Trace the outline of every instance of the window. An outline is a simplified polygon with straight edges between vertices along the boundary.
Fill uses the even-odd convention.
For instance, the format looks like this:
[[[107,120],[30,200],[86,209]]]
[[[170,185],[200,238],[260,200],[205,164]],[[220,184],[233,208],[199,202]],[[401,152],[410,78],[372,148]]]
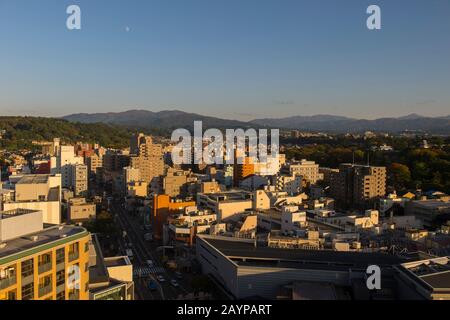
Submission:
[[[65,300],[65,291],[61,291],[63,292],[58,293],[56,297],[56,300]]]
[[[34,274],[34,260],[32,259],[28,259],[30,260],[23,261],[21,264],[21,272],[22,278],[25,278],[30,276]]]
[[[69,247],[69,261],[72,261],[78,259],[79,255],[79,242],[78,242],[71,244]]]
[[[16,300],[17,298],[17,293],[16,289],[13,290],[1,293],[0,294],[0,300]]]
[[[51,270],[52,266],[52,256],[51,252],[40,255],[38,258],[38,263],[39,273],[47,272],[47,271]]]
[[[56,250],[56,264],[60,264],[65,262],[65,248],[61,248]]]
[[[89,250],[89,242],[86,242],[85,244],[85,248],[84,252],[88,252]]]
[[[47,275],[49,276],[45,276],[39,279],[39,287],[38,285],[39,291],[39,297],[45,296],[45,295],[49,294],[52,290],[52,275]]]
[[[22,287],[22,300],[33,300],[34,298],[34,283],[31,283]]]
[[[16,282],[16,265],[14,264],[15,265],[11,265],[4,268],[0,268],[0,290],[3,289],[7,288],[15,284]]]
[[[65,283],[65,270],[61,270],[56,273],[56,284],[57,286],[64,285]]]

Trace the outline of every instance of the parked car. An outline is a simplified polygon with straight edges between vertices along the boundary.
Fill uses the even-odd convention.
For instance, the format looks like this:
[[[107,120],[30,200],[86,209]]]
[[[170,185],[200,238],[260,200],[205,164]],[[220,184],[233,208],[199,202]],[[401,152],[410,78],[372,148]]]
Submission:
[[[173,280],[170,281],[171,285],[174,287],[179,287],[179,285],[177,281],[173,279]]]

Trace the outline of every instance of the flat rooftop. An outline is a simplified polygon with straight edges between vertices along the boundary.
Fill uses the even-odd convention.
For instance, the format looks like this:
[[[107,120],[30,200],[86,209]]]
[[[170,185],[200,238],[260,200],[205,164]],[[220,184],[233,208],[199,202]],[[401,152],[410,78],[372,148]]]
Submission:
[[[440,257],[427,260],[402,264],[401,267],[407,271],[406,274],[410,276],[414,280],[422,285],[425,284],[434,289],[443,290],[443,289],[450,290],[450,261],[449,257]]]
[[[2,242],[4,247],[0,248],[0,264],[6,263],[13,258],[9,259],[10,256],[21,253],[26,250],[30,250],[36,248],[61,240],[62,241],[71,239],[76,236],[81,237],[88,234],[86,230],[82,227],[65,225],[57,226],[52,225],[50,226],[47,225],[42,231],[37,232]]]
[[[224,255],[233,260],[237,259],[243,261],[238,263],[246,264],[258,260],[261,262],[272,263],[274,260],[287,265],[298,265],[298,262],[309,264],[336,266],[349,267],[365,268],[369,265],[375,264],[380,266],[395,265],[403,262],[399,257],[382,253],[341,252],[326,250],[314,250],[286,249],[266,247],[255,247],[253,243],[229,240],[221,240],[202,236],[203,239],[218,250]]]
[[[17,181],[17,184],[45,184],[48,182],[49,176],[50,175],[25,175]]]
[[[227,201],[236,201],[251,200],[253,194],[250,192],[242,190],[229,190],[231,191],[227,191],[215,193],[201,194],[203,195],[211,199],[211,200],[224,202]]]
[[[12,209],[14,210],[0,211],[0,220],[9,218],[16,217],[22,215],[24,215],[38,211],[40,211],[41,210],[22,209]]]

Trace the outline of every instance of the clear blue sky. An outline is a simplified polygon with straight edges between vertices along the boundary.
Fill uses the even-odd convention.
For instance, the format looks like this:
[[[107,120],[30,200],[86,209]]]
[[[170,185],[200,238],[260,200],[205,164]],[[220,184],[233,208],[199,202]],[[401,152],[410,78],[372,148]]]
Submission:
[[[58,116],[73,113],[119,111],[130,109],[166,110],[175,109],[222,117],[246,120],[261,117],[281,117],[295,115],[333,114],[364,118],[405,115],[411,113],[435,116],[450,114],[450,0],[306,0],[82,0],[0,0],[0,114]],[[371,4],[379,4],[382,10],[382,31],[369,31],[366,27],[366,7]],[[71,4],[80,5],[82,12],[82,31],[66,30],[66,7]]]

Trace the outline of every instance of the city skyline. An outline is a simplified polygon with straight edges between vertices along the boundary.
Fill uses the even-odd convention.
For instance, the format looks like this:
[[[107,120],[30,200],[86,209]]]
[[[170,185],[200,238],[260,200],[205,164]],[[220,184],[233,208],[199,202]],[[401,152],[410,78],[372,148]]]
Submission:
[[[0,64],[0,110],[3,115],[24,115],[57,117],[75,113],[119,112],[132,109],[144,109],[152,111],[177,110],[228,119],[249,120],[260,118],[279,118],[298,115],[330,114],[362,119],[404,116],[413,113],[431,117],[447,116],[450,103],[450,66],[447,58],[450,54],[450,43],[444,40],[450,29],[448,15],[450,4],[442,1],[396,1],[375,1],[382,11],[382,30],[371,31],[366,28],[367,8],[372,1],[348,1],[344,4],[333,1],[285,1],[282,6],[274,1],[222,2],[195,1],[166,3],[161,1],[123,3],[119,1],[44,1],[39,3],[0,1],[0,37],[7,40]],[[82,11],[82,30],[70,31],[66,28],[66,7],[72,4],[78,4]]]

